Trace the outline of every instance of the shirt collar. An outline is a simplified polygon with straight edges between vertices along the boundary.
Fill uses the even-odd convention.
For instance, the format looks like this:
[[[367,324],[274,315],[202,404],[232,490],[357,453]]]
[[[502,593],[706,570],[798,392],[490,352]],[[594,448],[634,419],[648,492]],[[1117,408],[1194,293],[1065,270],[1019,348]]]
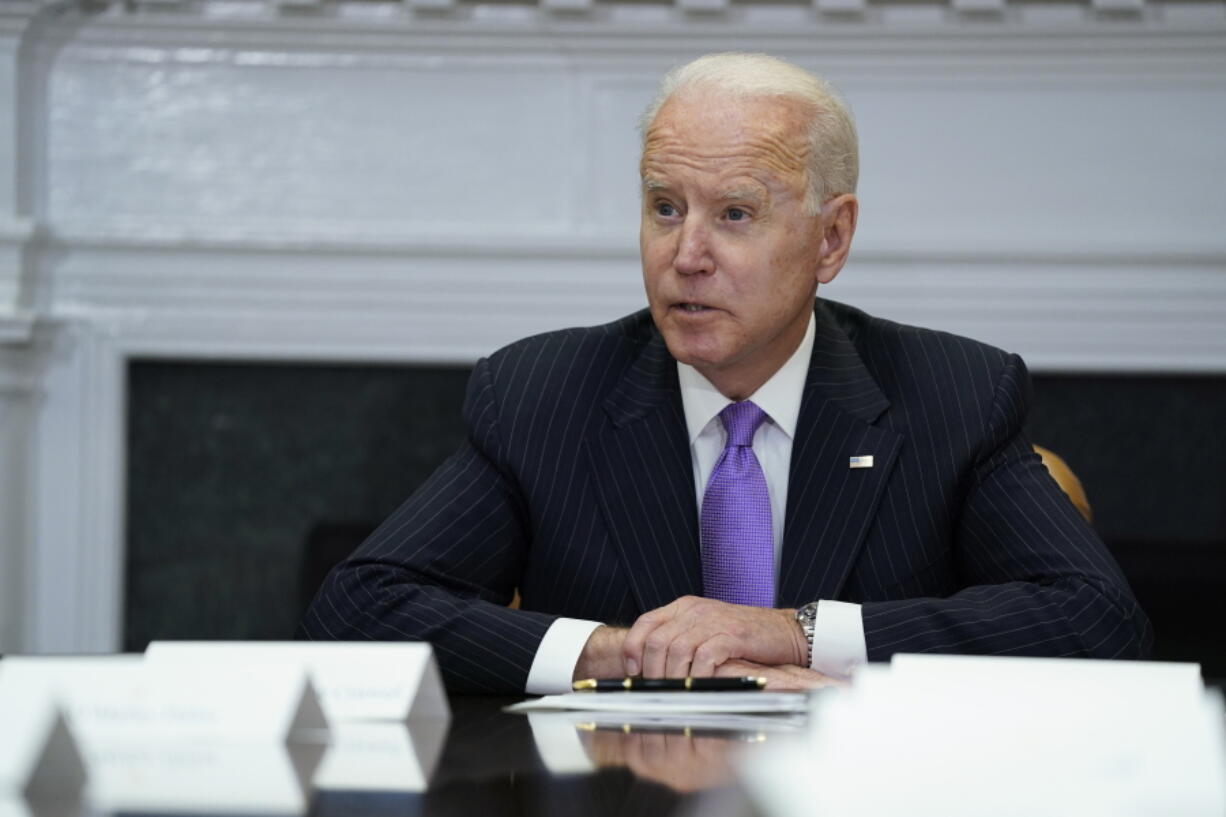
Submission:
[[[750,397],[788,437],[794,439],[805,382],[807,378],[815,335],[815,316],[811,313],[803,340],[787,361]],[[690,365],[677,362],[679,382],[689,438],[691,444],[715,417],[731,402],[706,378]]]

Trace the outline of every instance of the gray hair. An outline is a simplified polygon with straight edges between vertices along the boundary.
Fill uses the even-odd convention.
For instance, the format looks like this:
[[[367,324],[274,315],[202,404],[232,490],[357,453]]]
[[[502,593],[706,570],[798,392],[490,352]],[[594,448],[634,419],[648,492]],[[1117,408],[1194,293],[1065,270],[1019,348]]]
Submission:
[[[663,105],[677,92],[702,86],[740,97],[783,97],[800,101],[813,110],[808,129],[810,148],[806,209],[814,215],[826,200],[836,195],[855,192],[858,175],[858,149],[855,125],[847,106],[828,82],[791,63],[763,54],[729,52],[707,55],[673,69],[662,78],[655,97],[640,119],[639,128],[644,144],[649,129]]]

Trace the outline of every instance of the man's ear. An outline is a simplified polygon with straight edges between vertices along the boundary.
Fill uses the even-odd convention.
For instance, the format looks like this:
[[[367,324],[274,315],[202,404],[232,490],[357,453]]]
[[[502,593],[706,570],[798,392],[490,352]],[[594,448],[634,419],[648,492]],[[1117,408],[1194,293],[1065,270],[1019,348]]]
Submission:
[[[858,213],[858,200],[854,194],[841,194],[829,200],[823,204],[820,216],[823,232],[816,273],[818,284],[827,284],[833,281],[846,262],[857,223]]]

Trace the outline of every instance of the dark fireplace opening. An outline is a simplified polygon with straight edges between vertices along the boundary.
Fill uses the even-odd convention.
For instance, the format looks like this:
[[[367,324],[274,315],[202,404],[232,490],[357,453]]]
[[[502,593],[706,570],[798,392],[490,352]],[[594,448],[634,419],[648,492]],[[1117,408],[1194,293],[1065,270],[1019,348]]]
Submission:
[[[464,367],[287,364],[136,360],[129,364],[127,542],[124,649],[141,651],[153,638],[282,639],[291,637],[303,610],[326,571],[400,504],[463,440],[460,411],[469,370]],[[1210,678],[1226,678],[1226,644],[1219,635],[1226,618],[1226,461],[1226,378],[1076,374],[1035,376],[1030,437],[1061,455],[1081,478],[1094,509],[1096,526],[1115,555],[1157,630],[1157,658],[1200,661]]]
[[[140,651],[153,639],[291,639],[310,592],[303,585],[321,570],[318,558],[331,558],[334,549],[316,547],[308,561],[307,542],[335,542],[337,530],[352,539],[391,513],[464,439],[460,410],[470,369],[460,367],[270,364],[137,360],[129,366],[126,588],[124,606],[124,649]]]

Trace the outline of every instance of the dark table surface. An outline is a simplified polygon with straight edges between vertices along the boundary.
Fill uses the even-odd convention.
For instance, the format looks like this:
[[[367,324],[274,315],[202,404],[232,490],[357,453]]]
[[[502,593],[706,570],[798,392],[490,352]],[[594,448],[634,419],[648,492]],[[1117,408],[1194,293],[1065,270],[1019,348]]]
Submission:
[[[409,817],[413,815],[478,815],[483,816],[632,815],[640,817],[710,813],[715,805],[724,814],[744,814],[745,807],[731,771],[735,757],[771,739],[760,730],[653,728],[580,727],[575,730],[586,758],[576,758],[576,766],[592,766],[590,771],[551,772],[544,760],[527,716],[502,710],[520,698],[452,697],[452,722],[426,792],[398,793],[317,791],[312,798],[311,817]]]

